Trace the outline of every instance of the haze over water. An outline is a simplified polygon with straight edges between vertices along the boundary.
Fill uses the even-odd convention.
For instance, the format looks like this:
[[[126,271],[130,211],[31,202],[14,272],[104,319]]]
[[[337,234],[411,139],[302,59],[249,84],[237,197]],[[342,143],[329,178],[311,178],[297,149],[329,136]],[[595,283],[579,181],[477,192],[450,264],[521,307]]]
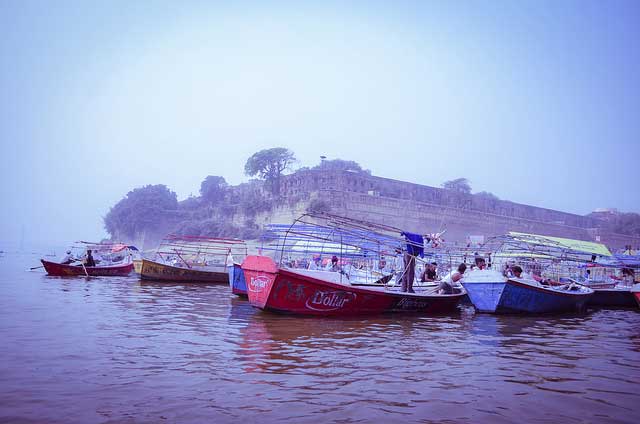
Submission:
[[[227,286],[194,285],[141,282],[136,278],[54,278],[24,270],[37,264],[38,255],[7,255],[0,259],[0,320],[2,339],[0,370],[0,423],[31,423],[284,422],[301,423],[334,422],[598,422],[637,423],[640,400],[640,314],[635,310],[592,310],[585,314],[536,317],[478,315],[468,306],[449,316],[389,315],[351,320],[288,317],[261,312],[231,294]]]

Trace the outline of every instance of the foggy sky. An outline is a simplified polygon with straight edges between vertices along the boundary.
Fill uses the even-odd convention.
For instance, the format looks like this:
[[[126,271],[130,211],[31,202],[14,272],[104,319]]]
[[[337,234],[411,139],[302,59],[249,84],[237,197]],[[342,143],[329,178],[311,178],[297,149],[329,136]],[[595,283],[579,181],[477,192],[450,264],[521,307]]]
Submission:
[[[356,161],[376,175],[435,186],[457,177],[469,177],[474,192],[489,191],[503,199],[585,215],[598,207],[615,207],[625,211],[640,211],[638,183],[640,86],[639,31],[640,3],[633,1],[574,1],[354,2],[235,2],[231,4],[202,1],[135,1],[84,2],[0,1],[0,93],[1,186],[0,244],[15,243],[24,224],[26,242],[67,242],[105,237],[102,216],[133,187],[163,182],[182,199],[197,192],[206,175],[222,175],[233,185],[247,180],[242,171],[247,158],[259,149],[281,146],[294,150],[302,167],[318,164],[320,155]]]

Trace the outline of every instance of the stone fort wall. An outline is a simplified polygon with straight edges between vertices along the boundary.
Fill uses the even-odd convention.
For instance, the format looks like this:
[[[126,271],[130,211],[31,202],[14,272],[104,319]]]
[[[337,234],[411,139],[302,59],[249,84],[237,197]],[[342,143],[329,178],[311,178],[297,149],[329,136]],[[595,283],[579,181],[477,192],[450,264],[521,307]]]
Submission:
[[[332,212],[360,219],[381,222],[410,231],[430,233],[447,228],[446,239],[463,242],[470,235],[483,235],[487,237],[511,231],[519,231],[586,240],[598,240],[611,246],[621,247],[629,243],[640,246],[640,238],[604,232],[601,228],[605,222],[595,218],[501,200],[462,194],[443,189],[373,176],[362,172],[304,170],[283,177],[281,183],[281,194],[290,200],[295,199],[297,203],[289,203],[288,207],[277,208],[271,216],[264,216],[256,221],[273,222],[297,216],[306,209],[310,201],[320,198],[330,205]]]

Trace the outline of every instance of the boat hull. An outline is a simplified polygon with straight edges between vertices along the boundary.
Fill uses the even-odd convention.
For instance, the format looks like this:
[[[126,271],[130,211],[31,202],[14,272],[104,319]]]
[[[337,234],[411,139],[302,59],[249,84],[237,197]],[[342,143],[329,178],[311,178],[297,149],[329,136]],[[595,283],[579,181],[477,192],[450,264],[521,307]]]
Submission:
[[[594,295],[588,300],[588,305],[593,306],[633,307],[637,306],[635,297],[630,288],[622,289],[615,289],[594,289]]]
[[[244,273],[240,265],[236,264],[227,267],[229,276],[229,283],[233,294],[242,297],[247,297],[247,290],[245,278]]]
[[[462,282],[475,308],[480,312],[499,313],[538,313],[571,312],[580,311],[584,309],[593,292],[588,290],[578,292],[562,291],[541,287],[513,280],[509,280],[502,282],[484,282],[480,283],[470,282]]]
[[[207,271],[178,267],[149,260],[143,258],[141,269],[140,278],[144,280],[197,283],[228,283],[228,276],[227,272]]]
[[[636,285],[631,291],[633,295],[638,306],[639,308],[640,306],[640,284],[636,284]]]
[[[48,275],[53,276],[104,276],[128,276],[133,269],[133,264],[131,263],[116,266],[102,267],[85,267],[73,265],[68,265],[42,260],[41,261]]]
[[[285,269],[278,268],[270,257],[259,256],[248,256],[242,265],[245,276],[248,298],[251,305],[263,310],[290,314],[320,316],[346,316],[376,314],[390,312],[415,312],[436,314],[450,312],[456,309],[465,292],[448,295],[426,294],[412,294],[386,290],[382,288],[359,287],[331,282]]]
[[[142,260],[140,259],[135,259],[133,260],[134,272],[139,275],[141,273],[142,265]]]

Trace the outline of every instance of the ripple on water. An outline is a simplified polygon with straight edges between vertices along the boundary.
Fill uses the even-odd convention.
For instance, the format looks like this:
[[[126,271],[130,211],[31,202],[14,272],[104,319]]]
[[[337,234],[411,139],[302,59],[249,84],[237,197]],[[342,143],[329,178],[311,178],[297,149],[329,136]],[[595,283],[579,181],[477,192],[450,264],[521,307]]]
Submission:
[[[231,295],[227,286],[141,282],[134,278],[61,279],[23,271],[31,264],[4,267],[0,278],[3,360],[0,364],[0,422],[185,422],[235,422],[241,419],[292,422],[511,422],[516,421],[553,422],[615,421],[636,423],[640,389],[640,313],[633,310],[597,310],[582,315],[530,317],[481,315],[466,307],[450,316],[391,315],[353,319],[320,319],[273,315],[256,311],[245,301]]]

